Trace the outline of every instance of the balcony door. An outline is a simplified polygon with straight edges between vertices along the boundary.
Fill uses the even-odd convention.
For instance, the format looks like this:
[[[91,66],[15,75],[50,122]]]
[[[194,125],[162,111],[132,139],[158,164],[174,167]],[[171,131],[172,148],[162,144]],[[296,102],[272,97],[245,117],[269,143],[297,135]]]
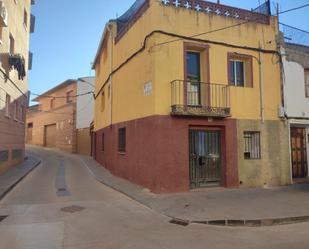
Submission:
[[[187,87],[187,105],[192,106],[200,106],[201,104],[201,90],[200,83],[201,79],[200,60],[200,53],[198,52],[187,52],[186,56],[187,64],[186,62],[187,68],[186,67],[187,73],[187,77],[186,81]]]

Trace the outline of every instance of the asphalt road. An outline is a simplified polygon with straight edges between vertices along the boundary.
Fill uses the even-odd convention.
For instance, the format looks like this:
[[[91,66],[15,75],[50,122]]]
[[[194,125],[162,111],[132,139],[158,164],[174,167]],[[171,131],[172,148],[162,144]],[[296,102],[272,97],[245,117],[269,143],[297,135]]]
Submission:
[[[303,249],[309,249],[309,223],[271,227],[249,228],[230,228],[193,224],[185,227],[169,223],[169,218],[161,215],[94,180],[80,160],[73,156],[58,151],[35,148],[29,150],[42,159],[42,164],[29,175],[10,193],[0,202],[0,215],[9,216],[0,223],[0,249],[123,249],[237,249],[256,249],[273,248],[288,249],[292,248]]]

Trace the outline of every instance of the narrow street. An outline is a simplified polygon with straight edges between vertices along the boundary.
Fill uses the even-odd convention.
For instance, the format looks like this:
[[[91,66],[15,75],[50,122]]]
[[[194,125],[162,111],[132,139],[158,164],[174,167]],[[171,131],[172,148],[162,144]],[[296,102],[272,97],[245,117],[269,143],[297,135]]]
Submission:
[[[0,202],[0,215],[8,215],[0,224],[0,249],[88,249],[103,248],[114,249],[125,248],[158,249],[181,248],[185,249],[192,248],[257,248],[308,248],[308,223],[273,227],[251,228],[229,228],[201,225],[191,225],[184,227],[169,223],[169,218],[158,214],[108,187],[94,180],[82,162],[74,156],[53,150],[33,148],[29,151],[42,159],[42,163],[10,193]],[[67,210],[60,210],[69,206]]]

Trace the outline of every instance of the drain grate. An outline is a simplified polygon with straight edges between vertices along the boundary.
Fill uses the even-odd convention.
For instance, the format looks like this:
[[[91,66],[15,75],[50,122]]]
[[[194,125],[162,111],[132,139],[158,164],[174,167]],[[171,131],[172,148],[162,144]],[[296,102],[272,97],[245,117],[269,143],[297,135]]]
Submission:
[[[0,222],[1,222],[9,216],[0,216]]]
[[[182,226],[188,226],[189,225],[189,221],[177,219],[171,219],[169,223]]]
[[[85,209],[85,208],[80,206],[72,205],[73,206],[69,206],[61,208],[61,211],[69,213],[72,213],[79,212]]]

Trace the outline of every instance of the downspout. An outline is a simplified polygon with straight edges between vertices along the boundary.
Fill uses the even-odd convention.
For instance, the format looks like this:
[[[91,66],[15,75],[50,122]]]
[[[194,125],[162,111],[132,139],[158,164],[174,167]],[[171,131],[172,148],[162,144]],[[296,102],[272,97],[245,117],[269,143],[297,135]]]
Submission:
[[[109,116],[109,123],[111,127],[112,125],[113,111],[112,107],[113,108],[112,104],[113,100],[113,92],[112,81],[113,63],[113,36],[112,31],[113,33],[113,28],[112,28],[110,23],[107,27],[108,30],[110,35],[110,41],[109,60],[110,64],[109,89],[109,94],[110,100],[109,107],[110,111]]]
[[[260,93],[260,97],[261,119],[262,125],[265,121],[265,112],[264,95],[264,86],[263,69],[263,65],[261,56],[261,52],[259,50],[259,73]],[[259,44],[259,48],[261,49],[261,44]]]

